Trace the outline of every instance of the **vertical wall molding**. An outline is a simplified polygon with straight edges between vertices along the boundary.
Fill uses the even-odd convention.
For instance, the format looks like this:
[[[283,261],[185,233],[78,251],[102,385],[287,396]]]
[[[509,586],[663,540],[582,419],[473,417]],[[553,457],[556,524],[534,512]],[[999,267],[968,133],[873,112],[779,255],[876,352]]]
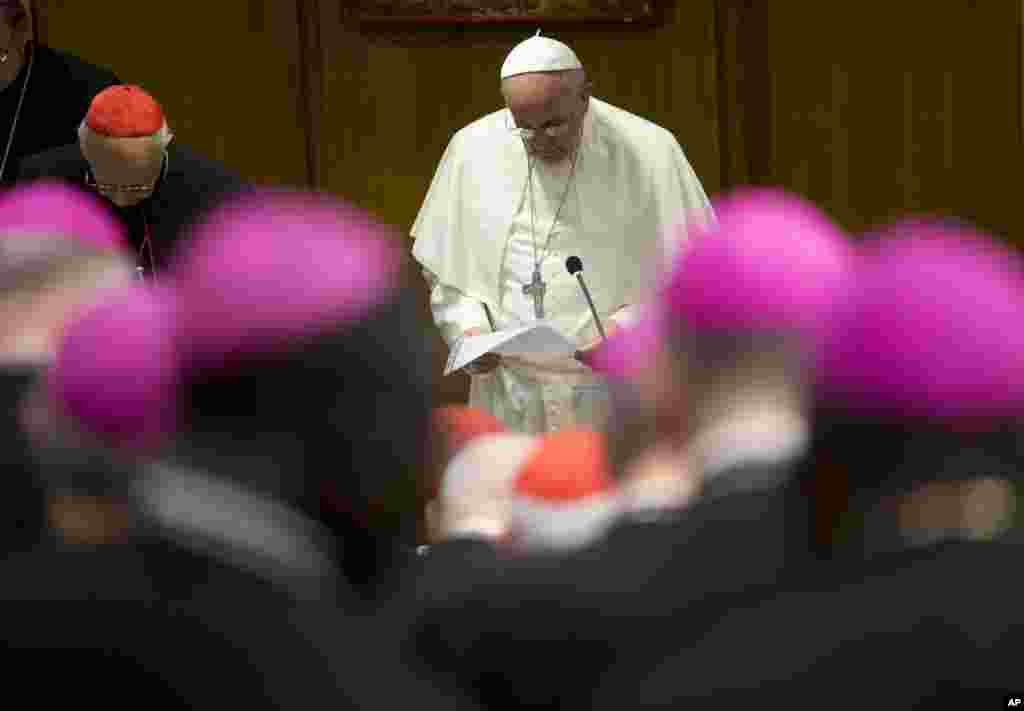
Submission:
[[[300,43],[298,76],[299,80],[300,108],[299,116],[305,135],[307,178],[307,186],[313,189],[322,189],[321,153],[322,139],[321,127],[323,67],[322,40],[320,29],[320,0],[296,0],[296,13]]]
[[[33,19],[33,39],[36,44],[46,44],[48,35],[47,30],[48,27],[45,9],[42,6],[44,0],[30,0],[29,6]]]

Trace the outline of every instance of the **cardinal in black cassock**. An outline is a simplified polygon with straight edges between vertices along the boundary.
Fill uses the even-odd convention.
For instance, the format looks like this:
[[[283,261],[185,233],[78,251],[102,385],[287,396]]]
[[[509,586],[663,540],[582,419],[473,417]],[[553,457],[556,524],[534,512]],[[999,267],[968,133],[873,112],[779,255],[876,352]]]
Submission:
[[[244,189],[244,182],[229,169],[175,142],[159,103],[139,86],[117,85],[103,90],[92,101],[82,121],[75,142],[26,159],[22,164],[18,179],[59,178],[93,191],[103,197],[126,226],[137,255],[138,265],[147,274],[163,271],[171,258],[176,243],[193,222],[227,196]]]
[[[71,54],[33,41],[35,19],[28,0],[0,0],[0,185],[7,186],[16,181],[23,158],[78,141],[77,129],[93,98],[106,87],[121,83],[109,69],[91,64]]]

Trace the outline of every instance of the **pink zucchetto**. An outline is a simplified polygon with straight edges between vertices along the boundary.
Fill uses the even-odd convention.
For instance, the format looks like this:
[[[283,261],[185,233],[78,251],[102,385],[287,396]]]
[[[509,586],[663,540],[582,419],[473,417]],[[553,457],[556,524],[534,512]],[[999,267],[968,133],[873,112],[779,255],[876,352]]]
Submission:
[[[716,224],[694,228],[671,271],[663,301],[673,328],[719,331],[793,333],[803,336],[815,333],[846,273],[852,251],[843,232],[823,213],[803,199],[775,189],[742,189],[715,201]]]
[[[49,239],[65,238],[84,248],[104,251],[128,249],[128,242],[124,229],[115,216],[93,195],[60,181],[43,180],[12,188],[0,195],[0,240],[22,239],[31,235]]]
[[[1018,256],[979,233],[932,223],[909,228],[905,222],[883,237],[861,259],[848,288],[834,311],[818,358],[819,400],[834,407],[875,416],[912,417],[959,421],[1024,415],[1024,331],[1019,327],[1024,321],[1021,263]]]
[[[183,335],[197,354],[207,352],[212,355],[267,349],[352,321],[360,320],[399,286],[402,257],[401,247],[388,234],[388,229],[365,212],[326,195],[264,190],[242,196],[210,213],[191,235],[191,246],[180,256],[174,272],[183,304]]]
[[[175,296],[169,290],[140,285],[133,285],[113,294],[66,326],[58,344],[55,360],[48,374],[49,391],[56,410],[71,420],[76,430],[91,435],[108,446],[144,450],[160,445],[176,426],[176,388],[178,363],[175,339]]]

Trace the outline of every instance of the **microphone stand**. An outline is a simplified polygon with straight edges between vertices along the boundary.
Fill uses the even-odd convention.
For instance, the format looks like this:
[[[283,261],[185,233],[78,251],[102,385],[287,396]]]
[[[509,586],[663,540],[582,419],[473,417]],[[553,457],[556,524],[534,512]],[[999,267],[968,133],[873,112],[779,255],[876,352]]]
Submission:
[[[603,341],[608,339],[602,323],[591,296],[583,278],[583,267],[582,260],[577,256],[570,256],[566,261],[566,267],[570,274],[574,275],[579,283],[586,299],[587,303],[595,322],[596,327]],[[574,358],[583,362],[585,357],[582,351],[578,351],[574,354]]]

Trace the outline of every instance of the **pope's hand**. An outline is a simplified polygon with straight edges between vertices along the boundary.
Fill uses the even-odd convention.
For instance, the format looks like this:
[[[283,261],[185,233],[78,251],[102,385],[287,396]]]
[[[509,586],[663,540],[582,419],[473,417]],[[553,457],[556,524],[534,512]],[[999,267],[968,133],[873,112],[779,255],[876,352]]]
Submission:
[[[501,357],[493,353],[487,353],[464,367],[464,370],[471,375],[479,375],[489,373],[496,369],[501,363]],[[475,327],[464,332],[464,337],[481,336],[484,332],[483,328]]]
[[[580,354],[585,354],[593,351],[605,340],[599,336],[577,352]],[[618,329],[618,325],[613,320],[609,319],[603,322],[604,329],[607,337],[611,338]]]

